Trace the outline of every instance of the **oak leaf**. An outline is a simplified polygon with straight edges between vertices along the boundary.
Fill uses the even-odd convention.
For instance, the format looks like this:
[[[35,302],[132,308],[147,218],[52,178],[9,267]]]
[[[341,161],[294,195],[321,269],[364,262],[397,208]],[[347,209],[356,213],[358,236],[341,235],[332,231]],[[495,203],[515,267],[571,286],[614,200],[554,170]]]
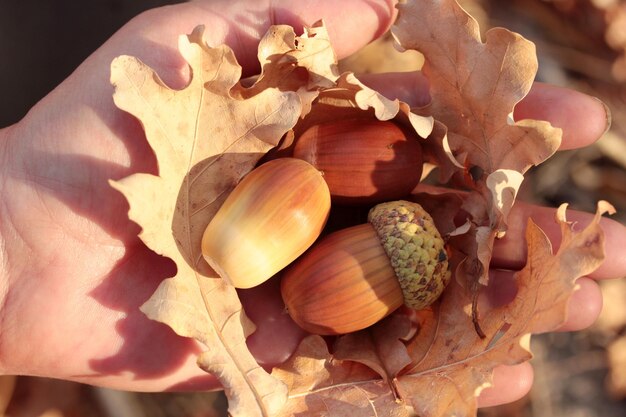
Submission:
[[[494,28],[486,32],[486,41],[482,43],[478,23],[453,0],[428,0],[399,4],[399,15],[392,32],[402,48],[419,50],[426,58],[422,70],[429,80],[431,101],[427,109],[429,113],[448,127],[450,145],[457,159],[467,167],[478,166],[488,174],[500,169],[510,169],[523,173],[531,166],[542,162],[554,153],[560,144],[560,132],[543,121],[531,121],[511,122],[511,115],[514,107],[529,91],[538,68],[534,44],[515,33],[503,28]]]
[[[438,304],[417,313],[419,332],[407,342],[405,353],[398,344],[405,330],[402,317],[395,318],[396,322],[384,321],[365,331],[345,336],[337,342],[337,355],[328,353],[326,342],[315,336],[305,340],[291,360],[274,370],[272,374],[286,383],[289,388],[287,407],[295,415],[343,416],[350,412],[352,416],[409,415],[409,409],[423,417],[454,417],[476,416],[476,398],[482,389],[491,385],[493,369],[500,365],[515,365],[530,359],[529,341],[532,333],[554,331],[565,321],[568,303],[578,278],[595,270],[604,259],[604,234],[599,224],[602,213],[615,211],[608,203],[601,202],[592,222],[579,232],[565,219],[565,204],[558,210],[556,219],[562,230],[561,246],[554,254],[550,242],[541,229],[529,219],[527,229],[528,260],[526,266],[514,276],[515,294],[508,303],[485,303],[483,325],[492,338],[482,339],[472,330],[471,301],[462,287],[453,280]],[[375,371],[368,374],[351,362],[366,364]],[[377,337],[369,337],[377,332],[382,333]]]
[[[337,74],[336,59],[323,24],[316,24],[299,37],[287,26],[273,26],[260,43],[258,55],[263,72],[255,79],[240,80],[241,69],[229,47],[209,48],[203,40],[201,27],[180,39],[179,50],[191,67],[190,83],[180,91],[166,87],[152,70],[133,57],[121,56],[111,66],[115,105],[139,118],[158,161],[159,175],[136,174],[111,184],[129,200],[129,217],[142,227],[140,237],[150,249],[176,262],[177,275],[164,281],[141,309],[147,316],[170,326],[179,335],[196,339],[208,348],[197,360],[200,367],[219,378],[229,398],[229,414],[234,416],[313,415],[338,416],[410,416],[411,408],[423,416],[470,416],[476,414],[476,395],[489,384],[493,368],[501,364],[514,364],[529,359],[528,340],[532,332],[553,330],[565,319],[565,309],[576,279],[597,267],[604,255],[599,216],[612,208],[602,203],[592,224],[577,234],[565,220],[565,207],[558,211],[564,241],[556,254],[552,254],[549,242],[534,223],[527,224],[528,263],[516,276],[517,298],[504,305],[483,304],[481,323],[489,337],[482,339],[471,330],[475,301],[461,284],[485,282],[495,238],[506,232],[506,220],[526,170],[551,155],[560,143],[560,131],[541,121],[511,121],[513,106],[528,92],[536,67],[533,46],[518,35],[499,28],[488,33],[486,43],[481,42],[476,23],[451,0],[424,0],[402,4],[394,33],[403,47],[417,49],[424,53],[433,101],[426,109],[413,109],[366,86],[352,73]],[[254,324],[246,317],[236,293],[202,260],[200,240],[205,227],[237,182],[281,141],[278,152],[289,151],[292,139],[312,124],[349,117],[391,119],[415,130],[423,140],[426,160],[440,168],[440,178],[469,192],[442,194],[430,200],[438,226],[454,246],[451,261],[458,276],[437,304],[408,318],[397,314],[363,331],[338,338],[331,352],[326,341],[317,335],[306,338],[292,358],[269,374],[260,368],[246,347],[246,339],[254,330]],[[467,216],[463,225],[457,224],[459,214]]]
[[[130,205],[129,217],[142,227],[140,238],[152,250],[173,260],[177,266],[176,276],[164,281],[141,309],[147,316],[168,325],[181,336],[194,338],[207,347],[198,360],[200,367],[218,377],[228,394],[231,415],[256,416],[272,416],[282,405],[287,394],[286,387],[259,366],[246,347],[246,338],[254,328],[244,314],[235,289],[224,282],[204,262],[200,252],[200,242],[204,228],[233,187],[282,136],[295,125],[301,112],[301,101],[294,92],[268,88],[247,99],[236,99],[230,93],[239,86],[241,70],[232,51],[226,45],[210,49],[202,38],[203,30],[200,26],[191,35],[179,37],[179,50],[191,68],[192,77],[185,88],[176,91],[164,85],[152,70],[135,58],[127,56],[116,57],[111,66],[111,80],[115,87],[114,101],[118,107],[132,114],[142,122],[147,139],[157,158],[159,170],[158,176],[138,173],[111,184],[126,197]]]
[[[337,58],[334,50],[331,45],[327,29],[321,20],[309,27],[305,27],[302,35],[296,36],[293,27],[286,25],[279,25],[271,26],[259,43],[257,57],[263,69],[252,86],[239,91],[242,97],[250,97],[268,88],[277,88],[283,91],[296,91],[301,98],[302,102],[302,118],[310,112],[312,103],[318,96],[320,89],[333,87],[338,77]]]
[[[482,325],[492,337],[481,340],[473,331],[466,331],[471,324],[468,298],[457,283],[453,283],[443,299],[430,328],[437,328],[435,339],[429,331],[423,336],[427,338],[428,350],[413,356],[413,365],[406,369],[406,374],[398,378],[398,390],[411,404],[421,416],[475,415],[476,409],[475,396],[485,387],[490,385],[493,368],[499,365],[514,365],[530,359],[529,341],[531,333],[554,331],[566,320],[568,301],[573,292],[578,278],[595,270],[604,259],[604,234],[599,224],[601,215],[606,212],[613,213],[614,209],[608,203],[600,202],[594,220],[584,230],[576,232],[573,225],[565,219],[565,204],[559,208],[556,219],[561,226],[562,242],[557,253],[553,253],[550,242],[543,232],[529,218],[526,235],[528,257],[526,266],[513,277],[517,290],[511,302],[501,305],[486,306],[483,310]],[[408,345],[422,346],[421,333]],[[424,391],[423,386],[437,386],[436,394]],[[463,310],[465,314],[453,314]]]
[[[401,370],[411,363],[411,359],[403,342],[412,331],[412,326],[407,316],[397,314],[386,318],[375,325],[363,330],[342,336],[335,342],[334,357],[341,360],[350,360],[364,364],[379,374],[387,384],[391,384],[391,379],[396,377]]]
[[[514,106],[530,91],[538,66],[534,44],[515,33],[503,28],[494,28],[487,31],[483,43],[478,23],[453,0],[427,0],[407,2],[399,5],[399,17],[391,31],[401,48],[418,50],[426,59],[422,69],[430,84],[431,103],[423,110],[447,127],[447,143],[453,156],[466,170],[460,174],[464,186],[471,190],[475,195],[467,199],[463,208],[469,214],[471,250],[465,247],[467,258],[457,271],[457,279],[463,281],[469,290],[477,296],[480,285],[488,285],[488,272],[494,240],[506,233],[507,214],[514,201],[525,172],[532,166],[542,163],[557,150],[561,141],[561,130],[544,121],[530,120],[512,121]]]
[[[309,110],[294,128],[293,133],[281,143],[280,148],[273,152],[281,156],[290,156],[293,149],[294,140],[312,126],[324,123],[349,119],[365,119],[392,120],[412,131],[423,140],[422,144],[429,149],[430,154],[446,155],[437,151],[438,143],[442,142],[445,131],[437,129],[433,117],[416,114],[408,104],[397,99],[392,100],[362,83],[353,73],[347,72],[340,75],[330,87],[320,89],[315,99],[308,108]]]
[[[279,367],[273,370],[272,375],[286,383],[289,388],[288,401],[277,417],[307,416],[344,417],[376,417],[380,416],[399,417],[409,417],[410,414],[404,405],[398,401],[389,387],[374,371],[359,363],[336,359],[330,354],[325,340],[321,336],[313,335],[304,339],[290,359]]]

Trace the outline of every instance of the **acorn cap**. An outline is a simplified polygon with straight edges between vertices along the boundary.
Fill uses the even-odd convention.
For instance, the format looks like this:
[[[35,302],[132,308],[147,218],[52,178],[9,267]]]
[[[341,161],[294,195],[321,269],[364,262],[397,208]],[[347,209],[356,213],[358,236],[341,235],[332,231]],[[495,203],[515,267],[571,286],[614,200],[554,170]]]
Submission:
[[[434,223],[433,219],[419,204],[401,200],[379,204],[372,208],[368,215],[368,221],[373,226],[388,257],[397,277],[404,296],[405,305],[414,309],[422,309],[433,303],[441,294],[450,280],[450,272],[448,268],[448,257],[443,240]]]

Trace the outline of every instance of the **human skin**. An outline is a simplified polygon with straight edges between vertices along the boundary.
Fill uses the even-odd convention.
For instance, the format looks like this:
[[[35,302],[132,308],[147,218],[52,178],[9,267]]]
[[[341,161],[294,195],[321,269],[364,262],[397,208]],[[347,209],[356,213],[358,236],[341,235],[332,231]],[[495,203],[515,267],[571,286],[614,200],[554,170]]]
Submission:
[[[209,45],[228,44],[234,51],[247,77],[260,69],[256,60],[256,43],[271,23],[286,23],[298,28],[324,17],[339,57],[347,56],[386,31],[395,15],[391,2],[366,0],[318,1],[302,2],[278,1],[268,2],[194,2],[147,11],[130,22],[85,61],[73,74],[41,101],[18,123],[0,131],[0,373],[53,377],[133,391],[198,390],[218,388],[216,379],[200,370],[194,361],[203,347],[192,340],[177,336],[166,326],[148,319],[138,310],[163,279],[175,275],[174,263],[151,252],[138,238],[139,227],[127,219],[128,203],[108,183],[137,172],[159,173],[156,162],[137,120],[113,106],[109,71],[111,60],[122,53],[136,56],[152,68],[173,88],[183,87],[189,77],[188,68],[176,50],[178,35],[188,33],[200,22],[210,28],[205,35]],[[538,83],[516,110],[515,117],[547,120],[563,129],[563,150],[585,147],[599,138],[607,127],[607,114],[601,102],[579,93]],[[261,364],[269,367],[287,358],[304,334],[285,316],[275,281],[241,293],[244,306],[259,328],[249,341],[249,346]],[[607,236],[607,261],[589,277],[581,278],[563,330],[579,330],[593,323],[601,308],[601,296],[595,280],[626,276],[626,259],[617,250],[626,244],[625,228],[608,218],[601,221]],[[519,203],[510,216],[518,220],[506,239],[495,246],[494,273],[499,267],[523,264],[524,247],[519,246],[526,218],[531,215],[556,243],[559,231],[552,227],[554,210]],[[495,386],[482,392],[479,405],[488,406],[512,401],[524,395],[533,383],[530,364],[496,368]],[[416,102],[427,100],[427,83],[420,75],[397,74],[392,76],[368,78],[367,83],[380,89],[388,96]],[[590,214],[570,212],[583,225],[591,219]]]

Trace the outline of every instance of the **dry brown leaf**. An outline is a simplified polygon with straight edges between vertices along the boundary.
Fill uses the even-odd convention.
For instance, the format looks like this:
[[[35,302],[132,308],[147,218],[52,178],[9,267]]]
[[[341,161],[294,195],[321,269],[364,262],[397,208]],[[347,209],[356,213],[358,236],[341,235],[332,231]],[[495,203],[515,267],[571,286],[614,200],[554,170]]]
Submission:
[[[435,124],[432,117],[419,115],[412,111],[408,104],[401,101],[388,99],[380,93],[364,85],[353,73],[348,72],[340,75],[332,87],[321,89],[310,109],[303,119],[299,121],[294,129],[294,133],[280,145],[280,149],[276,151],[277,155],[286,156],[291,155],[293,140],[313,125],[344,119],[375,118],[379,120],[393,120],[413,130],[421,138],[429,138],[424,142],[424,146],[436,147],[436,143],[442,143],[442,136],[446,134],[444,129],[435,130]],[[438,153],[445,157],[445,153]],[[433,148],[432,153],[436,153]]]
[[[303,416],[346,417],[410,417],[405,405],[398,401],[387,384],[383,382],[380,376],[367,367],[355,362],[336,360],[329,354],[326,342],[322,337],[313,335],[305,338],[290,360],[272,372],[273,376],[285,382],[289,388],[289,397],[286,405],[278,416],[283,417]]]
[[[111,184],[124,194],[130,205],[129,217],[143,228],[139,236],[152,250],[173,260],[178,268],[176,276],[163,282],[141,309],[148,317],[166,324],[182,336],[195,338],[209,348],[199,358],[199,365],[219,378],[228,395],[231,415],[252,416],[270,416],[281,407],[287,394],[285,385],[269,375],[260,367],[246,348],[245,338],[254,329],[245,316],[234,288],[226,284],[204,263],[200,251],[200,241],[205,226],[234,186],[270,148],[276,145],[284,133],[294,126],[300,114],[301,106],[297,94],[268,88],[248,99],[242,100],[233,98],[230,93],[238,84],[242,71],[229,47],[209,48],[202,38],[203,28],[198,28],[190,36],[182,36],[179,41],[179,50],[189,64],[193,75],[188,85],[182,90],[173,90],[164,85],[153,71],[135,58],[121,55],[112,62],[111,79],[116,88],[114,98],[116,105],[139,119],[158,161],[159,175],[136,174]]]
[[[553,331],[563,323],[566,317],[568,303],[578,278],[595,270],[604,259],[604,235],[599,223],[601,214],[614,211],[611,206],[602,201],[592,223],[580,232],[575,232],[572,225],[565,220],[565,205],[559,209],[557,220],[561,224],[562,244],[557,253],[553,254],[550,242],[543,232],[529,219],[527,229],[528,260],[526,266],[514,276],[518,292],[511,303],[501,306],[487,306],[483,311],[482,325],[491,338],[483,339],[468,329],[471,325],[470,301],[457,283],[453,283],[445,295],[430,327],[437,329],[434,341],[430,331],[425,334],[429,348],[425,353],[423,348],[420,333],[410,344],[420,346],[420,356],[413,357],[414,364],[398,380],[398,390],[421,416],[470,416],[476,413],[476,396],[482,389],[490,384],[492,371],[498,365],[511,365],[520,363],[530,358],[529,342],[531,333]],[[424,386],[436,387],[434,397],[432,391],[426,392]]]
[[[531,221],[528,226],[528,264],[517,276],[518,296],[505,306],[484,305],[481,324],[490,338],[481,339],[472,329],[474,301],[461,284],[485,282],[495,238],[506,231],[506,220],[526,170],[551,155],[560,143],[560,131],[541,121],[511,122],[512,108],[529,90],[536,67],[533,44],[502,28],[489,31],[486,44],[480,40],[477,24],[452,0],[403,2],[394,35],[405,48],[418,49],[425,57],[433,101],[427,108],[417,110],[366,87],[351,72],[337,76],[335,56],[322,23],[310,29],[299,40],[289,26],[272,27],[261,42],[258,55],[264,72],[255,80],[240,81],[241,69],[229,47],[210,48],[203,42],[201,28],[180,39],[179,49],[191,67],[193,76],[188,86],[178,92],[166,87],[148,67],[132,57],[118,57],[111,66],[117,106],[140,119],[159,163],[159,175],[137,174],[112,184],[130,201],[129,217],[143,228],[140,236],[149,248],[174,260],[178,267],[177,276],[164,281],[142,309],[150,318],[165,323],[182,336],[194,338],[208,347],[198,360],[199,366],[220,378],[229,399],[232,416],[410,416],[410,407],[423,416],[470,416],[476,414],[476,395],[489,384],[493,367],[526,361],[530,332],[553,330],[562,322],[575,279],[595,269],[604,256],[599,216],[612,208],[601,205],[593,224],[577,234],[565,220],[565,209],[558,210],[563,238],[558,254],[552,254],[548,239]],[[415,315],[412,324],[403,316],[393,316],[367,330],[340,338],[332,355],[324,339],[314,336],[305,339],[291,359],[269,375],[258,365],[246,347],[246,338],[255,328],[245,315],[235,290],[223,282],[201,259],[200,242],[204,228],[237,182],[287,133],[280,150],[288,153],[292,138],[312,124],[349,117],[392,119],[415,130],[424,141],[426,159],[440,169],[440,179],[470,192],[462,194],[443,194],[433,199],[432,211],[440,228],[454,246],[452,262],[462,283],[453,282],[438,304]],[[466,216],[464,225],[458,225],[459,214]],[[421,330],[409,339],[416,326]]]
[[[259,46],[258,60],[263,66],[263,71],[260,77],[259,82],[265,78],[272,78],[276,79],[269,85],[291,82],[289,90],[296,91],[302,87],[302,83],[284,75],[293,75],[294,68],[307,69],[302,73],[307,77],[303,87],[313,90],[323,87],[332,87],[339,76],[337,65],[337,58],[331,44],[327,30],[322,21],[318,21],[309,27],[305,27],[303,35],[297,37],[292,27],[284,25],[273,26],[261,40]],[[262,85],[266,83],[256,83]]]
[[[318,99],[315,104],[311,115],[297,125],[297,129],[301,131],[311,125],[344,118],[374,117],[380,120],[389,120],[393,119],[413,128],[419,137],[426,138],[433,132],[434,120],[429,116],[421,116],[412,112],[407,104],[398,100],[391,100],[385,97],[380,93],[366,86],[352,73],[341,74],[333,87],[321,91]]]
[[[401,339],[407,339],[412,330],[411,323],[405,315],[392,315],[368,329],[342,336],[335,343],[334,357],[341,360],[350,360],[364,364],[378,373],[386,383],[390,384],[392,379],[412,361]]]
[[[305,27],[303,35],[297,37],[292,27],[285,25],[272,26],[260,41],[258,49],[258,58],[262,66],[262,71],[254,85],[249,88],[239,91],[242,97],[250,97],[268,88],[277,88],[283,91],[295,91],[302,99],[302,117],[310,112],[312,103],[316,99],[320,89],[333,87],[338,77],[337,58],[331,45],[327,30],[322,21],[318,21],[310,27]]]
[[[491,338],[482,340],[472,329],[471,302],[463,288],[453,281],[439,304],[421,312],[417,317],[421,330],[407,345],[411,363],[391,357],[397,354],[401,326],[395,324],[379,335],[380,340],[367,337],[365,333],[345,337],[346,344],[356,350],[350,353],[340,346],[341,356],[347,359],[342,362],[327,354],[325,342],[320,338],[307,338],[292,359],[272,373],[289,386],[289,409],[295,415],[314,415],[337,416],[350,412],[352,416],[390,415],[391,411],[378,406],[377,397],[386,408],[391,403],[387,400],[397,395],[397,402],[393,412],[403,415],[398,407],[410,406],[420,417],[475,416],[477,411],[476,398],[482,389],[490,385],[495,366],[517,364],[530,359],[529,341],[531,333],[553,331],[565,321],[568,303],[578,278],[595,270],[604,259],[604,235],[599,223],[602,213],[614,211],[608,203],[600,202],[594,220],[579,233],[565,219],[565,205],[560,208],[556,219],[561,226],[562,242],[557,253],[553,255],[551,244],[543,232],[529,219],[527,230],[528,258],[527,265],[515,275],[517,294],[510,303],[503,305],[485,305],[483,323]],[[356,377],[348,359],[363,363],[377,370],[376,376],[359,373]],[[350,408],[344,402],[370,403],[362,408]],[[373,348],[359,347],[356,343],[371,344]]]
[[[419,50],[426,57],[423,70],[429,81],[432,100],[427,109],[428,113],[448,127],[450,145],[458,161],[468,168],[479,167],[488,175],[499,169],[510,169],[523,173],[531,166],[542,162],[554,153],[560,143],[560,130],[543,121],[526,121],[511,123],[511,114],[514,107],[529,91],[537,70],[537,63],[534,44],[517,34],[502,28],[494,28],[487,32],[485,44],[481,41],[478,23],[453,0],[428,0],[399,4],[399,17],[392,31],[402,48]]]
[[[453,0],[427,0],[409,2],[399,5],[399,17],[392,31],[401,48],[419,50],[425,57],[423,71],[430,83],[431,103],[423,110],[447,127],[447,143],[454,158],[464,169],[457,173],[456,182],[473,191],[462,208],[468,214],[469,238],[462,241],[467,258],[457,271],[457,277],[476,297],[479,290],[479,284],[486,285],[494,240],[506,232],[506,217],[514,201],[525,172],[532,166],[543,162],[558,149],[561,139],[561,129],[553,128],[548,122],[532,120],[512,121],[513,108],[529,92],[538,67],[534,44],[517,34],[502,28],[493,28],[486,33],[486,42],[482,42],[478,23]]]

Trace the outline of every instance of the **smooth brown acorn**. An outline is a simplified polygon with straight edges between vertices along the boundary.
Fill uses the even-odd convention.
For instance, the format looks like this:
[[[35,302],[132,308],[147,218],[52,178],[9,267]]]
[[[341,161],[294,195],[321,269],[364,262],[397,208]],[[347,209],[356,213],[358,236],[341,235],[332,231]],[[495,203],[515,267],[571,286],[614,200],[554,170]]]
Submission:
[[[341,204],[372,204],[404,198],[414,189],[421,179],[423,164],[423,156],[419,136],[392,122],[367,119],[343,119],[316,125],[307,129],[294,143],[293,157],[305,160],[322,172],[330,190],[333,202]]]
[[[368,223],[351,227],[329,234],[314,245],[282,274],[281,291],[288,313],[300,327],[312,333],[325,335],[349,333],[365,328],[377,322],[404,304],[413,309],[421,309],[433,303],[442,293],[449,281],[448,257],[443,240],[436,228],[431,217],[419,204],[406,201],[395,201],[377,205],[369,212]]]
[[[282,158],[267,162],[246,175],[227,198],[207,227],[202,237],[202,253],[205,260],[222,278],[238,288],[249,288],[260,284],[288,265],[309,248],[321,233],[330,213],[330,196],[328,187],[318,170],[303,160],[292,158]]]

